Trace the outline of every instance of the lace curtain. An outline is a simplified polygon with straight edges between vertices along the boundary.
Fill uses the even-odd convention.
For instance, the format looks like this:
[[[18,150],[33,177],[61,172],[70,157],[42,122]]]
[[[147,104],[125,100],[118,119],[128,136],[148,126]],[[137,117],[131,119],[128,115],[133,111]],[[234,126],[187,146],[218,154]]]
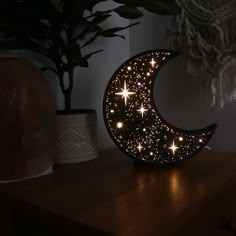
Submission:
[[[182,10],[181,14],[174,18],[173,22],[168,31],[168,38],[173,49],[181,50],[184,54],[187,62],[188,71],[192,74],[199,77],[204,90],[211,105],[214,105],[222,108],[226,102],[232,101],[236,96],[236,0],[175,0]]]

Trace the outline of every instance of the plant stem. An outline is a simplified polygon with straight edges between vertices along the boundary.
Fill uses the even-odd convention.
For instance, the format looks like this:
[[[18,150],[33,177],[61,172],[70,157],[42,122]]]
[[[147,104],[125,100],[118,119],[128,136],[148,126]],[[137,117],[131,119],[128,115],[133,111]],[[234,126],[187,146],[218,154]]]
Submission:
[[[74,70],[72,53],[73,45],[73,34],[72,25],[69,24],[68,26],[68,30],[66,31],[68,42],[68,50],[66,54],[67,60],[67,65],[69,65],[69,67],[67,71],[68,72],[69,84],[64,94],[65,102],[65,111],[66,113],[70,113],[71,111],[71,99],[72,95],[73,83]],[[65,72],[64,70],[64,74],[65,76]]]
[[[72,95],[73,83],[74,70],[73,68],[68,71],[69,81],[69,85],[64,95],[65,101],[65,111],[66,113],[70,113],[71,109],[71,99]]]
[[[68,114],[70,113],[71,109],[71,92],[67,91],[66,92],[64,95],[65,107],[65,113]]]

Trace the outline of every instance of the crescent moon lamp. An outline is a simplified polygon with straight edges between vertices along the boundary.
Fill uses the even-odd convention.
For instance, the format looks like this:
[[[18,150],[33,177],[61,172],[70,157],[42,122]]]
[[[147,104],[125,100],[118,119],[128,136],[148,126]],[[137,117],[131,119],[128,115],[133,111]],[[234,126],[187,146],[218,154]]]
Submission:
[[[157,108],[154,101],[153,90],[155,80],[159,71],[170,59],[174,58],[179,54],[175,51],[163,49],[156,50],[146,51],[135,56],[123,63],[116,71],[108,83],[105,93],[103,103],[103,110],[105,125],[113,141],[122,151],[135,160],[162,165],[174,164],[188,159],[201,150],[208,143],[216,128],[215,123],[203,129],[193,130],[186,130],[180,129],[170,124],[162,117]]]

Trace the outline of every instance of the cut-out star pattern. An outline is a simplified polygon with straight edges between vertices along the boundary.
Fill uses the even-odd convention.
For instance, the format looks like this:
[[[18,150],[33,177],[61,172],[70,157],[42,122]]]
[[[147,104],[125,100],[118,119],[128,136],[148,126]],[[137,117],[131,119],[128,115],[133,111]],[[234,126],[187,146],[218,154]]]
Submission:
[[[176,146],[174,142],[174,140],[172,144],[169,148],[170,149],[171,149],[173,153],[174,156],[176,151],[179,147]]]
[[[127,100],[129,97],[129,95],[132,95],[136,93],[134,92],[129,92],[129,88],[128,90],[126,86],[126,81],[124,81],[124,88],[121,88],[122,92],[115,93],[117,94],[115,95],[121,95],[122,97],[123,99],[124,97],[125,107],[127,104]]]
[[[140,109],[136,110],[141,113],[141,114],[143,118],[143,114],[147,111],[149,110],[147,108],[146,110],[143,106],[143,105],[142,103]]]
[[[153,85],[158,72],[162,66],[177,55],[174,51],[166,50],[153,50],[139,54],[125,62],[114,74],[108,84],[104,97],[104,118],[106,126],[113,140],[117,146],[131,157],[138,160],[160,164],[172,164],[187,159],[202,149],[209,140],[214,132],[216,126],[212,125],[200,130],[187,131],[177,128],[165,121],[156,108],[153,96]]]

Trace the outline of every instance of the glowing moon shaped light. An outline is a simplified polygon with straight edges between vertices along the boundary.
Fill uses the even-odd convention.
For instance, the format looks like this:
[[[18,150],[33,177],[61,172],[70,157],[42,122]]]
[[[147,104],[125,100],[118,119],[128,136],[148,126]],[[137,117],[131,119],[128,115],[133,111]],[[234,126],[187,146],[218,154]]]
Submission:
[[[213,124],[205,128],[197,130],[183,130],[175,127],[167,122],[159,113],[154,101],[153,90],[154,82],[161,67],[167,63],[171,59],[178,55],[175,51],[167,50],[153,50],[144,52],[133,57],[121,65],[111,78],[108,84],[105,92],[103,104],[104,120],[109,133],[118,147],[127,154],[134,159],[147,162],[152,162],[158,164],[172,164],[189,158],[202,149],[210,139],[217,126]]]

